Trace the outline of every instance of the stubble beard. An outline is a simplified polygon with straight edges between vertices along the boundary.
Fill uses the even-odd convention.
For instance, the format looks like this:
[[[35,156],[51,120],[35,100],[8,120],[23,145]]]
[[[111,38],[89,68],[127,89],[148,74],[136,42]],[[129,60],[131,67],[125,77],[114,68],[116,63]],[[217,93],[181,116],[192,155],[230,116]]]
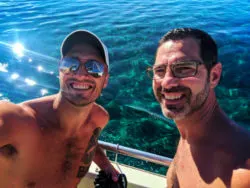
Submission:
[[[189,92],[190,91],[188,96],[186,96],[187,99],[181,110],[177,111],[179,112],[171,111],[173,110],[167,108],[167,105],[166,107],[161,99],[160,101],[161,109],[164,116],[170,119],[173,119],[174,121],[181,120],[192,114],[200,109],[204,104],[208,97],[209,93],[209,83],[206,83],[202,91],[200,91],[192,100],[192,94],[189,88]]]
[[[88,105],[94,102],[95,102],[95,101],[97,97],[95,98],[92,97],[92,94],[90,97],[86,98],[85,98],[80,94],[69,93],[68,91],[62,90],[61,89],[61,93],[64,99],[65,98],[68,102],[77,107],[83,107]]]
[[[67,87],[66,89],[62,88],[60,92],[61,92],[61,94],[68,102],[77,107],[83,107],[88,105],[94,102],[100,97],[102,89],[98,89],[95,87],[91,95],[85,98],[80,94],[71,93],[69,89]],[[104,83],[101,83],[103,84],[99,87],[102,88],[103,88]]]
[[[86,106],[96,101],[94,100],[96,99],[85,99],[79,94],[76,95],[70,98],[68,98],[68,101],[75,106],[80,107]]]

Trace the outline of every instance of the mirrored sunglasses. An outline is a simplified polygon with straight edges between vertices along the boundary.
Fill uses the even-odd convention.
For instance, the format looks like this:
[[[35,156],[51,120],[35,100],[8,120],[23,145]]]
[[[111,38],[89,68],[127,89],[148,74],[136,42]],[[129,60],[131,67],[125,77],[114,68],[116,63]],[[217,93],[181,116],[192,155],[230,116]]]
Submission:
[[[96,78],[101,77],[104,73],[104,67],[103,63],[101,63],[95,60],[88,60],[87,62],[83,63],[80,62],[79,59],[70,57],[64,57],[59,63],[59,70],[65,74],[74,73],[76,73],[80,66],[84,66],[85,69],[88,74]]]

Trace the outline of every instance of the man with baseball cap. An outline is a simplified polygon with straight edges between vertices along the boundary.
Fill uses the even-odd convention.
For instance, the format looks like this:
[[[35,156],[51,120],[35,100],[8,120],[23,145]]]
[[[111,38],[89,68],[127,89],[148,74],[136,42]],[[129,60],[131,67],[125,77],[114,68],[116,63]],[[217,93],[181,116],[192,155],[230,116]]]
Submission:
[[[87,172],[92,161],[96,162],[99,167],[104,170],[107,174],[111,174],[114,181],[117,181],[118,173],[110,163],[101,149],[98,145],[98,138],[102,130],[109,121],[109,113],[94,101],[100,96],[102,89],[106,87],[109,75],[108,71],[109,67],[109,60],[107,48],[95,34],[85,30],[78,30],[68,35],[63,42],[61,48],[61,59],[59,63],[59,70],[60,90],[57,94],[36,99],[17,104],[1,101],[0,106],[0,187],[37,187],[56,188],[54,187],[67,188],[76,187],[80,180]]]

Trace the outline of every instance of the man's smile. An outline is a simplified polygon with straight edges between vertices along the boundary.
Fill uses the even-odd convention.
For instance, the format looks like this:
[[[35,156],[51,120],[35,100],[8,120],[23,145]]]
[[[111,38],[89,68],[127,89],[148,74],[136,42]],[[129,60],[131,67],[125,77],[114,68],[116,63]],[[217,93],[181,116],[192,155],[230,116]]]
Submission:
[[[162,93],[162,97],[167,100],[173,101],[174,100],[178,100],[182,98],[183,98],[184,94],[182,93]]]
[[[79,90],[89,90],[93,88],[93,86],[87,83],[71,83],[70,86],[72,89]]]
[[[170,105],[182,105],[187,101],[186,96],[187,95],[181,94],[163,94],[161,99],[165,106]]]
[[[182,103],[187,101],[187,95],[188,97],[187,89],[180,89],[182,90],[173,89],[173,91],[169,91],[163,90],[161,93],[161,99],[165,101],[163,102],[167,105],[169,104],[172,105]]]

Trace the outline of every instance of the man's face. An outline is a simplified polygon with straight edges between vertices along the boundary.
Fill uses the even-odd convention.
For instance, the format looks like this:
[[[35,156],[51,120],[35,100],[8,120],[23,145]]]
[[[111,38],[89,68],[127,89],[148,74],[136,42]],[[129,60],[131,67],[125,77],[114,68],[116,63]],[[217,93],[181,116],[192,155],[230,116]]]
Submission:
[[[199,54],[200,51],[198,43],[192,38],[185,38],[187,39],[173,41],[173,40],[167,41],[161,45],[158,49],[156,56],[155,66],[162,65],[167,65],[166,72],[164,76],[160,79],[153,79],[153,88],[156,99],[160,103],[162,111],[165,116],[174,120],[179,120],[184,118],[188,115],[201,108],[207,97],[209,92],[208,74],[204,64],[198,65],[196,75],[182,78],[178,78],[173,75],[170,69],[170,66],[178,62],[192,61],[196,61],[203,62]]]
[[[106,87],[109,75],[108,74],[108,69],[106,64],[104,60],[101,56],[98,50],[91,46],[86,44],[78,44],[73,46],[71,50],[67,53],[65,57],[69,57],[78,59],[81,63],[81,66],[74,72],[70,72],[66,74],[59,70],[60,84],[61,92],[63,96],[71,103],[77,106],[84,106],[93,102],[100,96],[102,89]],[[89,60],[94,60],[99,62],[103,64],[105,72],[102,76],[97,78],[93,76],[88,73],[83,65]]]

